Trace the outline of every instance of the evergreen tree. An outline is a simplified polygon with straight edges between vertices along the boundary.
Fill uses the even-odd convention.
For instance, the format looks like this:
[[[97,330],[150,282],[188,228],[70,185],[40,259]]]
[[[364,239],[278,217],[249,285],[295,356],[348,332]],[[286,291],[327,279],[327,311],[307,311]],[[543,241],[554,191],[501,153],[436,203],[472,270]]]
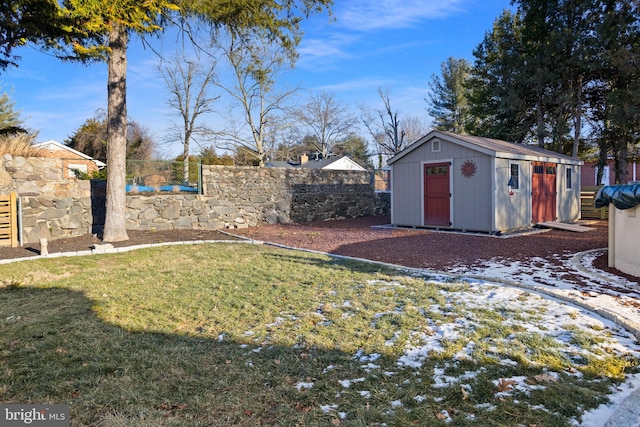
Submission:
[[[68,146],[92,157],[98,159],[103,160],[107,160],[107,122],[103,111],[98,111],[94,117],[88,119],[68,138],[63,142]],[[139,160],[149,160],[153,159],[156,152],[158,144],[152,137],[146,128],[134,120],[128,119],[127,124],[128,128],[126,140],[126,151],[128,159]]]
[[[373,170],[374,168],[371,158],[372,154],[370,152],[366,139],[352,132],[350,135],[335,146],[334,153],[336,155],[342,155],[347,156],[363,167],[368,170]]]
[[[444,130],[458,133],[465,134],[470,120],[468,101],[469,97],[467,85],[467,81],[470,76],[471,66],[465,59],[457,59],[450,57],[447,61],[441,64],[441,76],[433,74],[428,85],[431,91],[427,100],[429,114],[434,118],[434,127],[439,130]]]
[[[475,60],[469,81],[470,113],[473,118],[468,132],[477,135],[521,143],[525,141],[530,134],[532,123],[530,104],[530,95],[524,82],[524,68],[525,60],[522,54],[522,23],[519,15],[506,10],[494,23],[492,31],[486,33],[483,40],[474,51]]]
[[[614,157],[616,179],[619,184],[628,182],[627,163],[630,149],[638,144],[640,136],[638,132],[640,124],[640,7],[636,2],[628,1],[601,0],[597,2],[599,7],[594,11],[595,19],[598,50],[594,54],[594,69],[596,77],[590,86],[588,99],[592,104],[593,119],[600,125],[596,127],[601,152],[599,170],[602,170],[608,153]]]
[[[26,131],[23,127],[23,123],[19,112],[15,108],[15,103],[12,101],[7,93],[2,93],[0,96],[0,136],[5,135],[9,135],[19,133],[26,133]]]

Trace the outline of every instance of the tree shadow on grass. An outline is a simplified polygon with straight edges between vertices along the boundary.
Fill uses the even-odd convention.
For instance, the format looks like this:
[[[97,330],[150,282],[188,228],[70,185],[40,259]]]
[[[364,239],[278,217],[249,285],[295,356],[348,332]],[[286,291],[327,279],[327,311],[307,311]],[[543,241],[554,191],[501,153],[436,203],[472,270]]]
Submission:
[[[491,416],[497,425],[511,421],[502,419],[501,405],[509,418],[514,401],[496,402],[491,378],[479,378],[476,388],[487,392],[475,395],[473,402],[466,399],[461,391],[431,389],[430,380],[438,360],[425,362],[423,368],[402,370],[397,368],[397,355],[381,354],[369,360],[335,349],[310,348],[302,343],[292,346],[256,345],[251,338],[231,340],[198,334],[186,335],[148,331],[129,331],[100,319],[99,309],[84,293],[62,288],[36,288],[12,286],[0,289],[0,402],[5,403],[58,403],[71,405],[71,425],[140,426],[378,425],[383,422],[397,425],[448,425],[445,419],[437,416],[442,409],[454,406],[462,414],[477,412],[473,405],[485,402],[497,407]],[[543,411],[533,412],[526,408],[517,415],[519,424],[562,425],[566,419]],[[416,400],[415,396],[428,396],[425,401]],[[338,411],[344,411],[346,419],[342,419]],[[349,378],[351,385],[340,383]],[[563,408],[570,413],[577,408]],[[587,399],[577,399],[582,405]]]
[[[22,287],[0,289],[1,338],[0,399],[1,403],[50,403],[71,404],[71,425],[149,425],[219,426],[288,425],[315,423],[327,425],[337,416],[322,412],[319,406],[334,399],[335,391],[316,386],[312,393],[305,385],[320,379],[337,385],[338,375],[352,375],[340,369],[321,374],[329,365],[348,366],[353,356],[340,351],[316,351],[304,347],[260,346],[247,342],[236,342],[204,336],[170,334],[142,331],[128,331],[98,319],[93,302],[81,292],[58,288],[42,289]]]
[[[346,259],[337,257],[324,258],[320,257],[301,257],[299,252],[289,251],[291,252],[282,251],[265,254],[264,257],[271,260],[275,263],[283,262],[299,264],[302,269],[307,268],[311,266],[321,268],[328,268],[342,271],[347,270],[352,270],[356,267],[359,272],[366,273],[378,273],[395,274],[399,272],[395,269],[378,264],[364,262],[357,260]]]

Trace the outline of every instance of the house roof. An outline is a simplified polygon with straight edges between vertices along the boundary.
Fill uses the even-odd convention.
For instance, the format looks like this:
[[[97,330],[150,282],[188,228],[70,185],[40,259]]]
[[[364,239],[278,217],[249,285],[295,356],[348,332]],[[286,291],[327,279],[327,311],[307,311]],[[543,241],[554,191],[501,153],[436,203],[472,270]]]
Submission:
[[[332,157],[315,160],[310,160],[302,164],[285,161],[272,161],[266,164],[269,167],[302,168],[315,169],[333,169],[331,166],[337,163],[346,162],[351,166],[351,170],[366,170],[347,156],[338,156],[336,157]],[[340,170],[344,168],[336,168]]]
[[[280,167],[289,168],[293,168],[297,165],[291,163],[287,161],[271,161],[266,164],[266,167]]]
[[[515,143],[500,140],[467,135],[462,135],[451,132],[433,130],[403,150],[395,156],[388,160],[388,164],[394,163],[432,139],[436,138],[480,152],[493,157],[519,160],[546,161],[556,163],[579,165],[583,164],[582,160],[574,158],[535,146]]]
[[[42,142],[34,144],[33,145],[34,148],[47,149],[53,151],[61,151],[59,150],[67,151],[81,158],[92,161],[100,168],[101,168],[107,165],[103,162],[93,158],[83,153],[65,145],[58,142],[54,140],[49,140]]]

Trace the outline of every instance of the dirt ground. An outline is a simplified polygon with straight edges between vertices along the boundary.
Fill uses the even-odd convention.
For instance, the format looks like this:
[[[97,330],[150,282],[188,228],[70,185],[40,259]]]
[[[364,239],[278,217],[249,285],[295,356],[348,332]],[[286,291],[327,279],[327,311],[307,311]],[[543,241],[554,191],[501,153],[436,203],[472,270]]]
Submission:
[[[229,230],[233,235],[294,247],[391,263],[410,267],[423,268],[445,272],[457,267],[477,265],[490,260],[525,260],[537,257],[547,259],[593,249],[606,248],[608,236],[607,221],[590,221],[582,223],[594,230],[584,233],[554,230],[512,236],[508,238],[469,233],[442,232],[419,229],[396,229],[380,227],[390,223],[389,216],[372,216],[358,218],[293,224],[261,225],[247,229]],[[168,231],[129,231],[129,241],[114,243],[116,247],[175,241],[210,240],[226,240],[236,238],[224,232],[201,230],[172,230]],[[102,243],[97,237],[90,235],[54,240],[48,242],[48,253],[88,250],[92,245]],[[40,253],[40,244],[27,244],[20,248],[0,247],[0,259],[36,256]],[[593,263],[595,267],[621,276],[635,282],[637,278],[607,267],[606,252]]]

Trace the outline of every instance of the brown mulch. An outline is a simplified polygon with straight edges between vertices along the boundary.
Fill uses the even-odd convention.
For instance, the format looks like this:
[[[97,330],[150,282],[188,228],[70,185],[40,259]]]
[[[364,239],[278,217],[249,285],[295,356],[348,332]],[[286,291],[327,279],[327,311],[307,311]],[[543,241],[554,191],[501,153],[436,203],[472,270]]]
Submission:
[[[245,229],[233,230],[234,234],[253,239],[294,247],[385,262],[412,267],[443,271],[460,266],[469,266],[493,259],[518,260],[537,258],[551,259],[593,249],[606,248],[608,244],[608,226],[606,221],[591,221],[584,224],[594,230],[584,233],[554,230],[525,235],[517,235],[507,238],[500,238],[481,234],[440,232],[418,229],[376,228],[390,223],[389,216],[372,216],[350,219],[312,222],[300,224],[261,225]],[[175,241],[208,240],[226,240],[234,238],[222,232],[202,230],[169,230],[165,231],[128,231],[129,241],[112,243],[116,247]],[[88,235],[77,237],[53,240],[48,243],[49,253],[88,250],[92,245],[102,243],[97,237]],[[28,244],[21,248],[0,247],[0,259],[34,256],[40,252],[39,244]],[[604,255],[597,258],[593,266],[636,282],[638,278],[624,274],[607,266],[606,250]]]
[[[422,229],[384,228],[371,228],[391,223],[389,216],[373,216],[335,221],[321,221],[298,224],[261,225],[257,227],[236,231],[237,234],[257,240],[261,240],[294,247],[391,263],[410,267],[431,269],[445,272],[451,268],[481,264],[492,259],[519,260],[536,258],[551,259],[593,249],[608,248],[608,221],[585,221],[581,224],[594,230],[582,233],[559,230],[547,230],[531,234],[516,234],[506,238],[477,233],[440,232]],[[607,251],[594,262],[595,267],[635,282],[639,279],[607,266]]]

